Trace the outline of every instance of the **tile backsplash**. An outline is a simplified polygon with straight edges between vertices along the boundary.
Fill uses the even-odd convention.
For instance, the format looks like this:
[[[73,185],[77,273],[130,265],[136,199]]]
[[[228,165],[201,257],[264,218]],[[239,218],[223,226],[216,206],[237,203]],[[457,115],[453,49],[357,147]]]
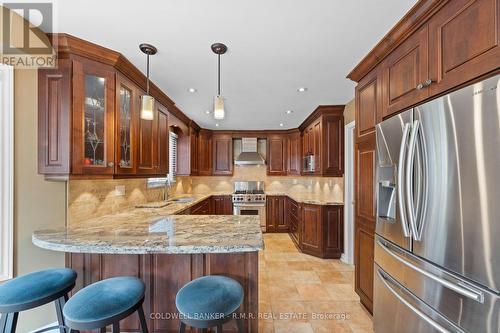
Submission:
[[[233,176],[205,177],[198,176],[192,177],[177,177],[177,181],[170,190],[169,195],[172,196],[182,194],[201,194],[217,192],[228,193],[233,192],[233,182],[238,181],[247,181],[251,180],[264,181],[266,191],[295,194],[297,196],[313,199],[326,199],[339,202],[343,202],[343,177],[325,177],[287,176],[279,177],[266,175],[266,166],[235,166]],[[68,186],[68,223],[72,224],[91,218],[117,212],[145,202],[159,201],[163,199],[163,188],[148,189],[146,185],[147,179],[115,179],[111,180],[70,180]],[[115,186],[125,186],[125,195],[119,195],[115,190]]]

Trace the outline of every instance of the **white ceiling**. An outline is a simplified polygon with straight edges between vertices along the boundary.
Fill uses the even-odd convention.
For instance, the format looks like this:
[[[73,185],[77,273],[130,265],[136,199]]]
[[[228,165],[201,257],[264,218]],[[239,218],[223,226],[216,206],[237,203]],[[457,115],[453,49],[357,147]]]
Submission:
[[[276,129],[297,127],[319,104],[344,104],[354,97],[354,84],[345,78],[348,73],[413,5],[417,0],[342,0],[254,0],[250,1],[220,0],[183,0],[126,2],[122,0],[90,1],[63,0],[57,3],[57,30],[77,36],[120,52],[145,73],[145,57],[137,46],[143,42],[153,43],[160,51],[151,60],[151,78],[177,105],[186,114],[204,128],[219,129]],[[216,89],[216,55],[211,52],[210,45],[219,41],[228,45],[228,51],[221,59],[221,85],[226,104],[226,119],[216,124],[211,115],[204,114],[206,110],[211,110]],[[308,87],[308,92],[297,93],[297,87]],[[197,88],[197,93],[187,92],[190,87]],[[295,111],[290,116],[284,113],[289,109]]]

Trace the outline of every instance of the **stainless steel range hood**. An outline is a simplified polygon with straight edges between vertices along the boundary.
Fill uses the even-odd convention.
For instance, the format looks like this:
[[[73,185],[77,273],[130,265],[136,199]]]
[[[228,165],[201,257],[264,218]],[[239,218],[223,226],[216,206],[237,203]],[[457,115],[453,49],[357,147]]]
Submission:
[[[265,165],[265,159],[258,153],[257,146],[257,138],[242,138],[242,152],[236,157],[235,162],[236,165]]]

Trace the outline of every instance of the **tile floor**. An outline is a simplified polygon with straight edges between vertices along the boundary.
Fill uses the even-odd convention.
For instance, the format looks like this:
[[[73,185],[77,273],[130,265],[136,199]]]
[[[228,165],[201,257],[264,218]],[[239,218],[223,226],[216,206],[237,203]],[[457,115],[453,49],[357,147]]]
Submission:
[[[259,321],[259,333],[308,333],[312,332],[327,333],[367,333],[372,332],[372,317],[359,302],[359,298],[354,291],[354,267],[343,263],[338,260],[324,260],[300,253],[294,245],[288,234],[264,234],[265,250],[259,253],[259,311],[261,317]]]

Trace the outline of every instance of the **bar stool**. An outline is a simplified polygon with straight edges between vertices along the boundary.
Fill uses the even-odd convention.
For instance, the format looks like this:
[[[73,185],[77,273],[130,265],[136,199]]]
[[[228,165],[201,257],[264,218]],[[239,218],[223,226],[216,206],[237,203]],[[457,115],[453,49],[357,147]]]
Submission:
[[[39,331],[40,332],[51,330],[58,327],[61,333],[66,332],[62,309],[68,299],[68,293],[73,289],[78,274],[73,269],[62,268],[60,269],[49,269],[35,272],[20,276],[5,283],[0,286],[0,333],[14,333],[16,329],[19,312],[35,308],[54,301],[58,320],[58,326],[44,329]]]
[[[233,315],[240,307],[244,298],[244,292],[242,286],[235,280],[231,278],[223,276],[212,275],[198,278],[188,283],[179,290],[176,296],[176,306],[179,313],[181,322],[179,332],[184,333],[187,325],[196,328],[200,328],[204,330],[213,327],[217,327],[217,333],[222,333],[222,325],[232,319]],[[237,323],[239,332],[243,333],[243,324],[241,318],[235,318]]]
[[[137,310],[143,333],[148,333],[147,326],[142,306],[144,300],[145,288],[144,284],[140,279],[133,277],[116,277],[100,281],[84,288],[75,294],[72,298],[68,300],[63,309],[66,326],[73,332],[81,330],[86,330],[99,329],[104,333],[107,325],[112,325],[112,333],[120,333],[119,321],[127,317]]]

